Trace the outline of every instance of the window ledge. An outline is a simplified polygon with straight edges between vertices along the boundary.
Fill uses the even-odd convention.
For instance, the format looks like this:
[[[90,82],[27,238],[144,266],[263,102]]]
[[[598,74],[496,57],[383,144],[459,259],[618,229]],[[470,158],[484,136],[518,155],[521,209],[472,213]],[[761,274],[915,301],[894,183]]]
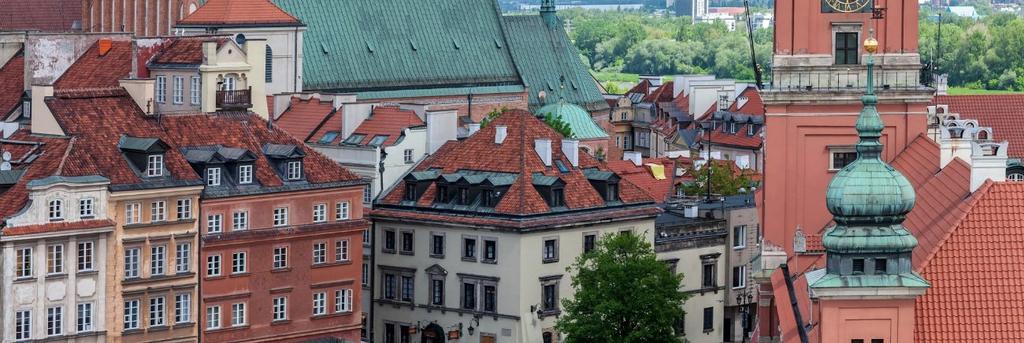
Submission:
[[[400,255],[413,256],[415,255],[413,251],[400,251],[399,253]]]
[[[310,317],[311,320],[317,320],[333,318],[347,316],[352,314],[354,312],[350,311],[346,311],[348,312],[336,312],[319,315],[315,315]]]
[[[560,316],[562,310],[558,309],[553,309],[551,310],[541,310],[539,313],[539,318],[543,319],[544,317],[555,316]]]
[[[233,273],[229,274],[229,277],[232,278],[237,278],[250,276],[250,273],[248,272],[240,272],[238,273]]]
[[[485,259],[480,261],[482,262],[480,263],[489,264],[497,264],[497,261],[493,259]]]
[[[544,259],[543,258],[542,263],[547,264],[552,263],[556,263],[559,261],[558,258],[551,258],[549,259]]]
[[[159,325],[157,326],[152,326],[147,329],[147,332],[152,332],[165,331],[169,330],[169,327],[165,325]]]
[[[290,319],[284,319],[282,320],[272,320],[270,325],[272,326],[279,325],[284,325],[292,323]]]
[[[126,335],[124,336],[130,335],[134,335],[141,334],[144,332],[143,330],[138,328],[133,328],[135,329],[126,329],[122,330],[122,335]]]
[[[175,329],[191,327],[195,326],[195,323],[193,322],[184,322],[180,323],[177,323],[172,326]]]
[[[443,254],[430,254],[429,257],[434,258],[440,259],[444,259],[445,255]]]
[[[469,262],[477,262],[477,259],[474,257],[462,257],[462,261]]]
[[[58,273],[54,274],[47,274],[45,278],[45,280],[58,280],[65,279],[68,277],[67,273]]]
[[[99,274],[98,270],[83,270],[81,271],[76,272],[77,277],[78,276],[89,276]]]
[[[290,267],[286,267],[282,268],[275,268],[271,270],[271,273],[282,273],[291,272],[292,268]]]

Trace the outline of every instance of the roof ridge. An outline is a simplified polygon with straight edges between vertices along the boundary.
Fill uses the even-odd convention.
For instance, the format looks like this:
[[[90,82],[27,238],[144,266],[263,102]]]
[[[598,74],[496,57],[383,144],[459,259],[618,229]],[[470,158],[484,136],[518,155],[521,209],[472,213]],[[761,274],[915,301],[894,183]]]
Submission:
[[[962,213],[950,212],[941,218],[944,219],[951,216],[955,216],[954,224],[949,227],[943,236],[933,247],[928,253],[918,268],[918,271],[922,271],[929,266],[932,259],[951,236],[955,232],[959,229],[964,220],[971,212],[975,205],[989,193],[994,182],[989,178],[979,189],[972,193],[965,204],[966,208]]]

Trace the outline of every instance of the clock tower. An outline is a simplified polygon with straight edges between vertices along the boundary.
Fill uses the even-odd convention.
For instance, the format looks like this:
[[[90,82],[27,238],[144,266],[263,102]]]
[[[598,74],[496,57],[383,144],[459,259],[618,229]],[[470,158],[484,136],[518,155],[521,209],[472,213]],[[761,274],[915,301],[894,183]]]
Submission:
[[[763,210],[764,235],[766,240],[792,253],[794,236],[798,228],[807,235],[819,235],[831,219],[823,197],[829,181],[837,172],[857,158],[856,145],[858,138],[854,125],[860,111],[860,97],[868,86],[866,60],[867,52],[861,43],[871,35],[878,41],[873,82],[878,100],[877,109],[885,125],[880,138],[885,148],[879,157],[889,162],[926,128],[926,106],[931,101],[934,90],[921,82],[922,67],[918,50],[918,2],[914,0],[778,0],[775,4],[775,44],[769,81],[762,93],[766,109],[765,152],[765,176]]]

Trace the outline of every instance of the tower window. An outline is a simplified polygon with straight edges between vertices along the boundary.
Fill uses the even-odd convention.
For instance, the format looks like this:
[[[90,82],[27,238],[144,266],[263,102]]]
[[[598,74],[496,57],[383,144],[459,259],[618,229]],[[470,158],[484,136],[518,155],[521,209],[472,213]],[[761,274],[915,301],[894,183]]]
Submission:
[[[886,274],[887,272],[887,259],[881,258],[877,258],[873,261],[875,261],[874,273],[877,274]]]
[[[864,259],[858,258],[857,259],[853,259],[853,274],[862,274],[864,273],[865,263]]]
[[[837,32],[835,38],[835,65],[854,65],[859,63],[859,50],[858,33],[854,32]]]

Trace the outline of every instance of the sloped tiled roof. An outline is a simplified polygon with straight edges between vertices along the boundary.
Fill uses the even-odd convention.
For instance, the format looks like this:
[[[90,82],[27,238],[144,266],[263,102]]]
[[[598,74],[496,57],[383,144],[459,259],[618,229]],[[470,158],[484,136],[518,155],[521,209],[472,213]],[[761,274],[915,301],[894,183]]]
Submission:
[[[421,126],[426,124],[411,110],[403,110],[397,107],[385,106],[378,106],[373,109],[371,115],[356,128],[353,134],[361,134],[365,136],[359,145],[368,145],[376,135],[386,135],[387,137],[382,146],[390,146],[396,143],[406,128]]]
[[[514,62],[523,79],[525,85],[529,91],[529,102],[532,109],[545,105],[538,97],[540,91],[546,92],[548,103],[561,99],[585,108],[589,111],[607,109],[608,107],[597,84],[579,59],[579,53],[568,37],[560,22],[555,25],[549,25],[540,15],[510,15],[500,17]]]
[[[461,0],[431,0],[417,1],[395,0],[274,0],[275,4],[309,26],[304,36],[303,88],[309,90],[332,90],[342,92],[403,89],[420,87],[433,88],[448,87],[517,85],[521,82],[503,33],[499,7],[495,1]]]
[[[177,26],[187,27],[196,26],[233,27],[258,26],[299,26],[303,25],[298,19],[284,11],[268,0],[207,0],[205,4],[188,16],[178,22]]]
[[[728,110],[730,112],[741,113],[761,116],[765,115],[766,110],[762,99],[757,88],[752,86],[746,88],[740,95],[740,97],[744,97],[748,100],[741,106],[740,101],[733,101]]]
[[[643,98],[643,102],[654,103],[669,102],[673,100],[672,97],[674,83],[671,81],[664,83],[648,95]]]
[[[642,166],[636,166],[632,161],[626,160],[618,160],[610,161],[606,163],[608,169],[623,178],[628,180],[641,189],[653,198],[659,203],[665,202],[674,192],[674,186],[685,179],[693,179],[689,177],[679,177],[675,176],[675,169],[679,167],[689,167],[692,163],[689,158],[681,157],[674,159],[666,158],[648,159],[644,160]],[[663,166],[665,178],[660,180],[654,177],[650,164],[655,164]]]
[[[464,171],[510,173],[515,175],[515,181],[505,193],[493,210],[498,219],[485,219],[503,221],[509,216],[530,216],[544,214],[555,215],[569,211],[598,210],[599,216],[610,215],[618,209],[627,208],[635,210],[639,208],[627,205],[643,205],[639,209],[648,215],[656,214],[659,210],[653,206],[654,199],[628,180],[621,180],[619,195],[624,206],[608,206],[583,174],[583,168],[608,169],[594,158],[584,153],[579,154],[579,168],[572,168],[563,174],[553,167],[546,167],[534,149],[534,139],[551,139],[552,161],[560,161],[567,166],[571,166],[561,151],[561,136],[527,111],[513,110],[503,114],[466,140],[448,142],[416,168],[415,172],[435,170],[443,174]],[[396,187],[381,198],[380,204],[385,210],[374,213],[394,218],[403,217],[411,213],[427,216],[424,212],[430,212],[437,191],[432,183],[413,208],[401,204],[405,191],[404,187]],[[536,177],[558,177],[565,183],[564,196],[567,211],[553,211],[534,188],[532,180]],[[507,136],[502,144],[494,143],[497,126],[507,126]],[[449,221],[458,221],[462,217],[449,214],[440,214]],[[475,214],[467,222],[474,222],[489,215]]]
[[[36,30],[46,32],[61,32],[82,31],[72,29],[73,25],[77,20],[81,25],[83,1],[77,0],[17,0],[13,1],[3,1],[0,5],[0,31]]]
[[[182,37],[173,39],[174,41],[160,49],[160,52],[149,62],[152,64],[173,64],[200,65],[203,61],[203,55],[202,46],[203,42],[213,40],[218,42],[218,47],[227,42],[227,38],[221,37]]]
[[[322,101],[316,98],[311,98],[307,100],[303,100],[296,96],[292,96],[289,107],[274,121],[276,125],[301,141],[308,142],[315,142],[318,137],[314,137],[314,133],[320,128],[327,130],[341,130],[341,115],[332,115],[334,108],[331,101]],[[330,116],[337,118],[337,126],[326,125],[322,122]]]
[[[12,143],[0,143],[0,147],[5,151],[12,152],[12,161],[19,161],[25,158],[29,153],[39,155],[30,164],[15,164],[13,168],[23,170],[18,182],[5,192],[0,193],[0,221],[16,213],[24,207],[28,200],[28,194],[27,183],[32,180],[46,177],[52,175],[59,174],[59,167],[62,163],[70,141],[69,139],[31,136],[24,130],[20,130],[10,139],[27,143],[16,144]]]
[[[1023,315],[1020,306],[1024,299],[1024,264],[1020,263],[1024,257],[1024,182],[990,182],[980,187],[964,215],[957,219],[953,229],[943,239],[934,253],[920,270],[920,274],[933,285],[923,296],[917,298],[915,340],[921,342],[1024,342],[1024,321],[1019,320]]]
[[[4,64],[0,66],[0,121],[6,118],[21,101],[21,97],[24,92],[24,56],[22,51],[19,51],[9,60]]]
[[[935,97],[932,104],[949,105],[949,112],[960,114],[962,119],[976,119],[980,125],[992,128],[995,135],[1001,140],[1009,140],[1008,156],[1012,158],[1024,158],[1024,125],[1019,125],[1024,115],[1024,94],[1008,94],[1006,95],[948,95]]]
[[[101,56],[99,52],[99,42],[97,41],[65,71],[63,75],[54,82],[54,90],[69,89],[85,89],[119,87],[119,80],[128,77],[131,71],[132,51],[130,41],[113,41],[110,49],[106,54]]]
[[[917,239],[919,243],[912,256],[914,266],[919,266],[924,263],[926,257],[937,245],[946,232],[953,224],[950,217],[963,213],[962,205],[971,194],[969,190],[971,167],[957,157],[937,174],[915,190],[916,194],[916,204],[905,220],[904,224]]]
[[[914,187],[915,189],[919,189],[925,182],[939,171],[940,155],[940,148],[938,144],[922,133],[917,136],[908,146],[893,159],[891,165],[902,173]]]
[[[2,235],[7,236],[25,235],[49,232],[54,232],[104,228],[112,228],[116,225],[112,220],[106,219],[96,219],[94,220],[72,221],[65,221],[32,225],[13,227],[9,227],[2,229]]]

